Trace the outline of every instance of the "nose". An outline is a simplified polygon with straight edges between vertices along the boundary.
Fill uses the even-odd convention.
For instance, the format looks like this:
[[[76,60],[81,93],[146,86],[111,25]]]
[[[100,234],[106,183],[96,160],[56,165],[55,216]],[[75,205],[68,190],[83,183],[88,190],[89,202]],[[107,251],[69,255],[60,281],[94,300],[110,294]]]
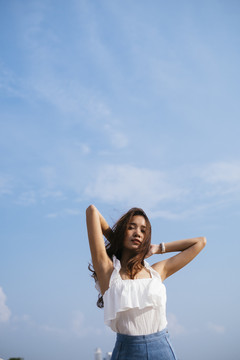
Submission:
[[[139,228],[136,228],[135,230],[135,234],[134,234],[136,237],[140,237],[141,236],[141,232]]]

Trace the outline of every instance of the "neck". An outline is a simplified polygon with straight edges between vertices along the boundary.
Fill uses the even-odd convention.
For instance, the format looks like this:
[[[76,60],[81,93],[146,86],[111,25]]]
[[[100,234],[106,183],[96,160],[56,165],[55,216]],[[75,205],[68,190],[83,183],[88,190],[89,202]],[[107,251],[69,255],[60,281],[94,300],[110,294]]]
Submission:
[[[137,252],[135,251],[127,250],[129,249],[124,249],[123,253],[122,251],[121,262],[120,260],[121,264],[121,268],[125,271],[127,267],[128,261],[132,258],[137,255]]]
[[[121,265],[122,269],[126,269],[127,264],[130,258],[131,258],[135,255],[134,254],[132,251],[124,250],[121,257]]]

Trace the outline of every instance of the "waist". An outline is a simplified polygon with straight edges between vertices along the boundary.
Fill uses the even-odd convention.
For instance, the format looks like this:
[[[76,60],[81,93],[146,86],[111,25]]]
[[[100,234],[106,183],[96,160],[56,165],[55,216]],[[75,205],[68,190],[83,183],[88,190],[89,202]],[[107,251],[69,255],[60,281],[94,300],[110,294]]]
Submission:
[[[111,320],[109,323],[110,328],[117,333],[128,335],[132,335],[136,336],[141,335],[146,335],[156,333],[161,331],[167,327],[167,322],[165,308],[161,307],[155,309],[150,307],[142,309],[131,309],[117,313],[116,318]]]
[[[154,342],[157,341],[164,336],[168,335],[168,329],[166,328],[158,332],[146,335],[129,335],[118,333],[117,334],[117,341],[120,342],[135,344]]]

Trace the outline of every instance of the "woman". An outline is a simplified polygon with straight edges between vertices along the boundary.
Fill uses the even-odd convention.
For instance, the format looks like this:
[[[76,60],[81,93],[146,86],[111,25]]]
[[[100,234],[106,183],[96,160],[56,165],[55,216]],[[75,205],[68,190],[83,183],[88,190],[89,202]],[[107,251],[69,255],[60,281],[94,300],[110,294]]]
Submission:
[[[163,281],[189,263],[206,245],[205,236],[155,245],[151,244],[151,225],[147,216],[143,210],[138,208],[132,208],[118,220],[112,229],[94,205],[90,205],[86,212],[88,234],[93,266],[93,276],[96,282],[96,286],[100,293],[97,305],[104,308],[104,322],[118,334],[112,356],[112,360],[146,360],[174,360],[176,356],[169,340],[166,316],[166,291]],[[158,262],[150,266],[144,259],[154,254],[161,254],[167,252],[179,252],[178,254],[167,259]],[[103,239],[103,235],[107,240],[107,244]]]

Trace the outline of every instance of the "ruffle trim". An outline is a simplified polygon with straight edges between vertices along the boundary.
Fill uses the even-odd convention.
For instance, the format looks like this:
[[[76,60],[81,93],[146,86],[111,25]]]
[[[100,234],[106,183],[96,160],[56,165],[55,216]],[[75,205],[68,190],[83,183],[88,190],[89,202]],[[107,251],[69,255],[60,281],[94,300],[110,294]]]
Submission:
[[[114,256],[113,257],[113,263],[114,269],[111,275],[111,276],[109,284],[109,288],[111,287],[112,283],[114,283],[120,275],[119,272],[121,268],[121,264],[119,260]],[[97,282],[96,280],[95,286],[96,290],[101,294],[101,291],[98,280]]]
[[[115,319],[117,317],[117,313],[135,308],[142,309],[149,307],[154,309],[161,307],[165,310],[166,304],[166,290],[165,286],[162,282],[160,275],[144,260],[145,266],[151,273],[152,278],[130,280],[122,280],[119,272],[121,268],[121,262],[113,255],[113,261],[114,269],[112,273],[108,290],[103,294],[104,306],[104,318],[105,324],[109,325],[111,320]],[[101,292],[98,281],[97,280],[95,287],[100,294]]]
[[[162,282],[159,274],[151,268],[149,264],[145,262],[145,266],[151,271],[152,278],[131,280],[122,280],[119,273],[121,266],[120,261],[114,257],[113,261],[114,265],[114,269],[111,277],[109,289],[105,293],[103,297],[104,301],[104,318],[105,324],[109,325],[111,321],[117,317],[117,313],[135,308],[142,309],[149,307],[152,308],[157,308],[162,307],[164,311],[166,304],[166,290],[165,286]]]

